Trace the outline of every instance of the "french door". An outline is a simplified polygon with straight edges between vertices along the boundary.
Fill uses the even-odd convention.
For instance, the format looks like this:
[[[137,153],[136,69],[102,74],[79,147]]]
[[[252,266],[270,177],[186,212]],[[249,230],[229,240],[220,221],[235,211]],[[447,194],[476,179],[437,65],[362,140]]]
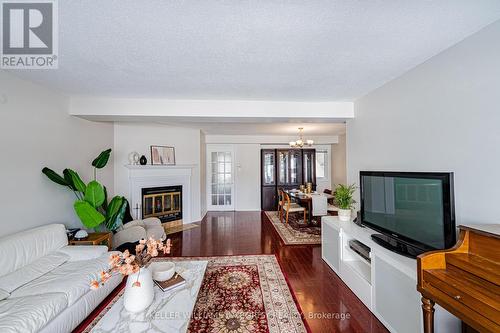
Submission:
[[[217,211],[234,210],[234,150],[232,145],[207,145],[207,209],[210,211]]]

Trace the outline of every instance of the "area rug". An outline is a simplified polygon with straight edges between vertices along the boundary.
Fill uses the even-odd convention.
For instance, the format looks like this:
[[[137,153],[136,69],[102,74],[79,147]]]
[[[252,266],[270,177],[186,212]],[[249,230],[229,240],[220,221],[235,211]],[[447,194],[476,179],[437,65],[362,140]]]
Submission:
[[[280,222],[278,211],[265,211],[266,214],[285,245],[314,245],[321,244],[321,227],[305,227],[303,220],[297,217],[297,214],[291,214],[289,217],[289,223],[287,224]]]
[[[215,333],[301,333],[310,332],[302,318],[301,312],[282,272],[275,255],[246,255],[240,256],[165,258],[155,258],[155,260],[178,261],[207,260],[208,264],[187,332],[192,333],[208,332]],[[82,331],[89,332],[119,298],[123,296],[123,289],[111,301]]]

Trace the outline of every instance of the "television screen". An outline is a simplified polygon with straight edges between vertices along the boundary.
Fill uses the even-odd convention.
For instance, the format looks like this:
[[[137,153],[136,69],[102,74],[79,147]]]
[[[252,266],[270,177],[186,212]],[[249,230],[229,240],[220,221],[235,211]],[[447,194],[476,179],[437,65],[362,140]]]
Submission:
[[[450,245],[447,241],[448,220],[451,215],[449,210],[451,206],[444,204],[450,196],[449,185],[449,178],[441,176],[450,174],[440,174],[436,176],[424,175],[420,176],[401,173],[400,175],[391,175],[391,173],[370,173],[361,175],[362,217],[363,223],[373,226],[377,230],[400,237],[402,236],[406,238],[436,249],[443,249]]]

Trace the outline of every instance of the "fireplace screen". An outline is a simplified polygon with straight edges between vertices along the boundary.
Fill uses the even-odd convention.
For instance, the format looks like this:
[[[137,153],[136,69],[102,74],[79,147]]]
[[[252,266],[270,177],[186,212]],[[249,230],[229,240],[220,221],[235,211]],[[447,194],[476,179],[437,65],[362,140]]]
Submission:
[[[182,219],[182,186],[168,186],[164,187],[146,188],[142,189],[142,218],[155,217],[159,218],[163,222],[168,222]]]

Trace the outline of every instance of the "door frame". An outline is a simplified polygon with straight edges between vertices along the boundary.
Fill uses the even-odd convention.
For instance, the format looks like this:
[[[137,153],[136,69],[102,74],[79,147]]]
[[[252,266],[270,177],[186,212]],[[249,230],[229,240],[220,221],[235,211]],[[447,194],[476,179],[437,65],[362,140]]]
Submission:
[[[235,148],[233,144],[206,144],[206,201],[207,211],[234,211],[236,206],[236,180],[235,167],[236,161],[235,152]],[[212,174],[212,170],[211,169],[212,165],[211,156],[212,152],[222,152],[220,151],[230,152],[232,157],[231,170],[232,183],[231,192],[231,205],[226,205],[222,206],[216,205],[217,206],[212,205],[212,195],[211,190],[212,182],[211,178]]]

